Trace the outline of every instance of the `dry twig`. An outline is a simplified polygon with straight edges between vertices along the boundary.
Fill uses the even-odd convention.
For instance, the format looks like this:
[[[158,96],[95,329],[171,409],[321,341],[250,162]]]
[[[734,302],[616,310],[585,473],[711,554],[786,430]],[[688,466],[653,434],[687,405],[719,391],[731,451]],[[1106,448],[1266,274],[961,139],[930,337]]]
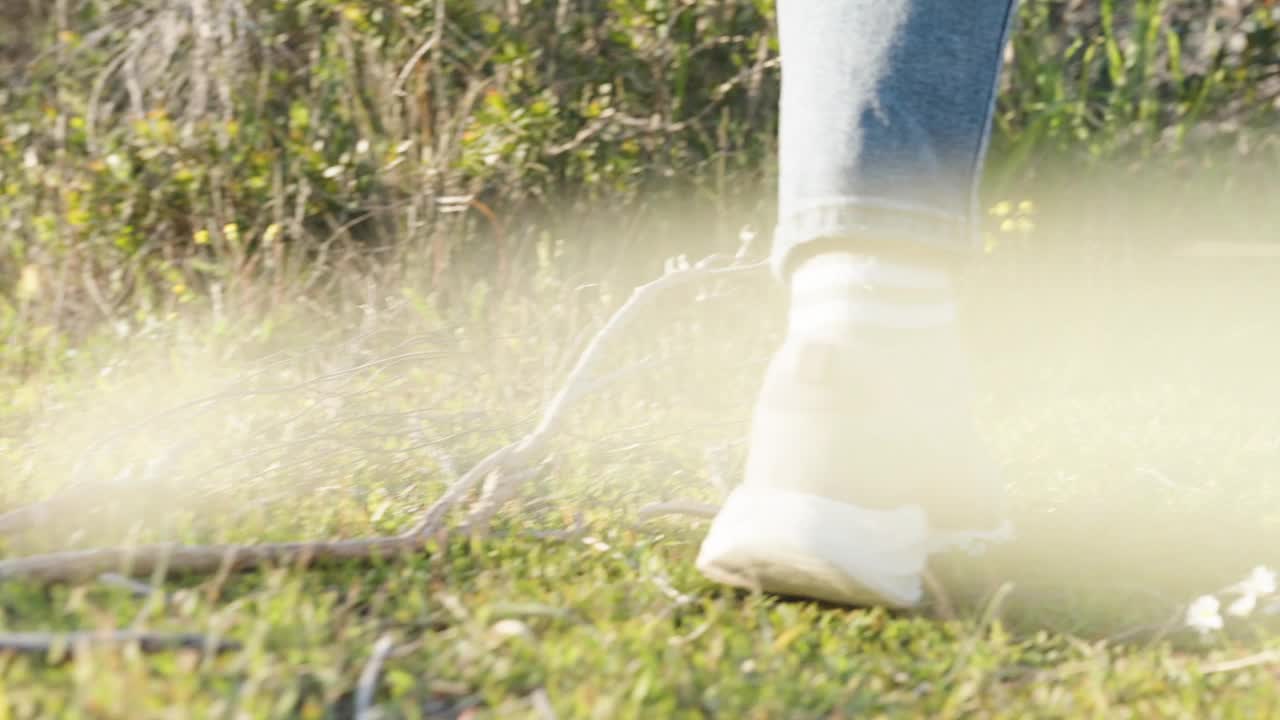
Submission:
[[[165,633],[138,631],[88,631],[84,632],[58,633],[23,632],[0,633],[0,652],[30,653],[47,655],[59,651],[62,660],[83,649],[95,646],[137,644],[143,652],[156,652],[177,649],[192,649],[214,652],[221,652],[239,649],[239,644],[229,640],[213,639],[204,635],[181,633]]]
[[[1258,666],[1280,663],[1280,652],[1269,650],[1232,660],[1209,664],[1199,668],[1203,674],[1213,674],[1236,671]]]
[[[370,656],[360,675],[355,697],[355,706],[354,717],[358,720],[366,720],[373,717],[374,701],[382,666],[394,647],[394,638],[390,635],[384,635],[376,641]]]
[[[558,392],[548,404],[537,426],[527,436],[506,447],[509,452],[494,460],[492,468],[483,468],[483,473],[478,473],[479,465],[456,483],[460,486],[467,479],[473,485],[494,470],[527,466],[555,432],[570,406],[592,391],[603,386],[592,382],[594,368],[607,345],[637,313],[639,309],[650,302],[662,291],[671,287],[711,276],[767,268],[767,261],[721,266],[722,257],[710,256],[693,265],[672,266],[660,277],[636,288],[628,299],[610,318],[587,345]],[[415,531],[430,534],[438,531],[444,515],[453,505],[442,506],[446,498],[442,498]],[[491,492],[498,492],[503,483],[493,484]],[[488,492],[480,502],[488,501]],[[436,511],[436,517],[431,517],[432,511]]]
[[[358,560],[387,557],[398,553],[420,551],[444,532],[447,517],[477,485],[493,476],[480,497],[467,527],[479,531],[494,511],[498,498],[513,492],[517,485],[535,473],[529,472],[560,425],[571,405],[604,386],[594,379],[595,368],[605,349],[642,307],[665,289],[700,279],[764,269],[767,261],[744,262],[740,252],[738,257],[711,256],[691,265],[687,262],[671,263],[663,275],[637,288],[588,343],[558,391],[545,408],[536,427],[523,438],[491,452],[450,485],[410,530],[395,536],[332,541],[312,541],[251,545],[195,546],[156,545],[67,551],[0,561],[0,579],[25,579],[44,582],[81,581],[114,571],[129,576],[149,576],[159,569],[183,573],[229,572],[263,566],[315,561]],[[294,386],[303,388],[316,380]]]
[[[719,510],[719,505],[686,500],[675,500],[664,502],[654,503],[644,506],[638,510],[639,519],[643,522],[669,515],[683,515],[709,519],[714,517]]]
[[[947,621],[954,621],[959,619],[954,606],[944,584],[940,580],[935,573],[926,568],[923,574],[923,581],[934,602],[939,617]]]

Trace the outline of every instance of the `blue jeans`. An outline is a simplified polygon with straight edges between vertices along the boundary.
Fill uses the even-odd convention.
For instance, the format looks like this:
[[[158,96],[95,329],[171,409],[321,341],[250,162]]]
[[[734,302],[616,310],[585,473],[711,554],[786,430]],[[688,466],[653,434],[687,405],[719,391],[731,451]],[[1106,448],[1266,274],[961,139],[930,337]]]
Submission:
[[[782,70],[779,219],[773,249],[774,268],[784,280],[797,259],[824,246],[863,241],[905,249],[912,246],[938,256],[961,254],[976,246],[977,186],[988,141],[1000,66],[1016,0],[778,0]]]

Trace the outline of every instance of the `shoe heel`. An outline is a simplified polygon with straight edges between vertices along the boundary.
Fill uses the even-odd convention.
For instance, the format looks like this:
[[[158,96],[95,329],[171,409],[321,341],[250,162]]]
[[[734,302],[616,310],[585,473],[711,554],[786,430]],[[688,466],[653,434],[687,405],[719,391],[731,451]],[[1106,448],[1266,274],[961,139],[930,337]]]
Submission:
[[[778,594],[800,596],[849,605],[874,605],[901,608],[914,606],[922,598],[922,575],[927,557],[929,534],[925,512],[916,505],[889,510],[870,510],[822,497],[777,489],[741,486],[734,490],[713,522],[697,558],[697,568],[710,579],[733,586]]]

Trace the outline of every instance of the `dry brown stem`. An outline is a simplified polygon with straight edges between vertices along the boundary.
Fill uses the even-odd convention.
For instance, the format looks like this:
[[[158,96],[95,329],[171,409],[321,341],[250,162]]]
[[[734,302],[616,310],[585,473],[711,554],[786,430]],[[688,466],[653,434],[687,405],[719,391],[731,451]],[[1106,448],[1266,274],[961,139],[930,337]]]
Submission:
[[[447,518],[481,482],[490,478],[465,526],[472,531],[483,530],[500,497],[509,496],[518,484],[531,477],[544,449],[569,410],[578,400],[606,385],[595,378],[595,370],[604,350],[644,305],[664,290],[699,279],[766,268],[767,262],[743,262],[740,254],[736,259],[711,256],[691,265],[684,261],[670,263],[662,276],[636,288],[588,343],[557,392],[547,404],[536,427],[523,438],[491,452],[460,477],[426,511],[416,525],[401,535],[331,541],[311,541],[249,545],[180,546],[160,545],[66,551],[0,561],[0,580],[23,579],[41,582],[84,581],[112,571],[127,576],[149,576],[158,571],[186,573],[222,573],[270,565],[339,560],[365,560],[388,557],[402,552],[418,552],[444,533]]]
[[[203,635],[186,633],[167,633],[140,631],[87,631],[88,632],[52,633],[29,632],[0,633],[0,652],[32,653],[46,655],[60,652],[62,660],[84,648],[108,645],[124,645],[136,643],[143,652],[156,652],[177,649],[192,649],[204,651],[219,652],[237,649],[239,645],[233,641],[212,639]]]

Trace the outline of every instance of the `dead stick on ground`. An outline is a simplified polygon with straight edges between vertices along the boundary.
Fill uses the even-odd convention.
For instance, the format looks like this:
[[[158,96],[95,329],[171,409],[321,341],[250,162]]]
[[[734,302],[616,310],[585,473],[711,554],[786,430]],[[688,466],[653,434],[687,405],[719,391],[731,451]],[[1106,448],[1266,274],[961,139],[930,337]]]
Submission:
[[[355,710],[354,717],[358,720],[365,720],[373,716],[374,703],[377,687],[383,664],[391,652],[394,646],[394,638],[390,635],[383,635],[375,643],[370,657],[360,675],[355,697]]]
[[[14,652],[46,654],[59,650],[64,654],[78,652],[81,648],[108,645],[121,645],[135,643],[145,652],[154,652],[175,649],[192,649],[217,652],[239,649],[239,644],[228,640],[212,640],[208,637],[196,634],[131,631],[87,631],[66,633],[46,633],[32,632],[0,633],[0,652]]]
[[[714,275],[741,272],[767,267],[767,261],[716,268],[719,256],[711,256],[691,265],[676,267],[669,264],[667,271],[656,279],[635,289],[627,300],[610,318],[590,341],[557,393],[547,405],[537,426],[527,436],[511,445],[512,452],[500,461],[496,470],[527,465],[554,434],[569,407],[593,390],[602,386],[592,382],[594,369],[604,349],[637,313],[639,309],[651,301],[662,291],[674,286]],[[439,530],[442,514],[433,525],[424,520],[416,530],[421,533],[431,534]],[[493,493],[501,486],[500,482],[491,486]],[[486,504],[489,497],[482,497],[479,504]],[[481,480],[483,476],[472,478],[472,483]]]
[[[148,576],[162,566],[173,572],[212,573],[224,568],[228,572],[248,569],[270,564],[283,564],[305,560],[348,560],[390,557],[401,552],[422,550],[432,538],[420,537],[391,536],[337,541],[311,541],[255,545],[187,546],[157,545],[128,548],[122,547],[59,552],[14,559],[0,562],[0,580],[24,579],[45,582],[70,582],[87,580],[106,572],[116,572],[133,577]]]
[[[1236,671],[1263,665],[1275,664],[1280,663],[1280,652],[1272,651],[1264,651],[1262,652],[1233,660],[1219,662],[1201,666],[1200,671],[1204,674],[1213,674]]]
[[[932,571],[926,568],[922,574],[923,582],[933,599],[939,617],[947,621],[954,621],[958,619],[954,606],[944,585]]]
[[[410,530],[395,536],[332,541],[314,541],[238,546],[183,546],[161,545],[68,551],[0,561],[0,580],[25,579],[46,582],[80,581],[108,572],[117,572],[133,576],[147,576],[161,566],[172,572],[201,573],[250,569],[267,564],[283,564],[307,560],[362,560],[422,550],[443,531],[446,518],[478,484],[493,473],[509,473],[508,478],[529,477],[517,471],[530,465],[553,435],[568,409],[585,395],[602,387],[591,376],[606,346],[644,305],[665,289],[699,279],[758,270],[767,267],[767,262],[742,263],[740,258],[725,260],[720,256],[710,256],[693,265],[669,265],[663,276],[637,288],[594,336],[543,413],[536,428],[523,438],[492,452],[455,481]],[[478,506],[488,508],[490,499],[482,496]],[[500,480],[490,485],[492,492],[504,486]]]
[[[676,500],[651,504],[638,509],[637,514],[642,522],[669,515],[683,515],[709,519],[714,517],[721,507],[714,504],[685,500]]]

